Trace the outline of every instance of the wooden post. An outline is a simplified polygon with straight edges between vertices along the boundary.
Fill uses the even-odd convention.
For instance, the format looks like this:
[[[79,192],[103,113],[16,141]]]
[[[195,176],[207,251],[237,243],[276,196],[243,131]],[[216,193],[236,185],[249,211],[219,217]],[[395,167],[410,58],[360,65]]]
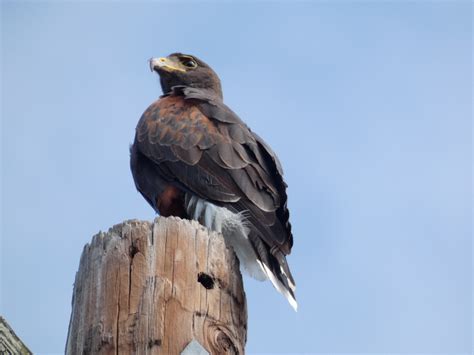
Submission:
[[[4,318],[0,315],[0,354],[3,355],[13,354],[18,355],[31,355],[33,354],[22,341],[15,333]]]
[[[247,318],[246,303],[238,261],[232,250],[227,249],[221,235],[211,233],[196,222],[173,218],[158,217],[153,223],[133,220],[114,226],[107,232],[94,236],[92,242],[84,247],[74,285],[71,316],[66,347],[66,354],[169,354],[196,353],[199,348],[211,354],[243,354],[246,340]]]

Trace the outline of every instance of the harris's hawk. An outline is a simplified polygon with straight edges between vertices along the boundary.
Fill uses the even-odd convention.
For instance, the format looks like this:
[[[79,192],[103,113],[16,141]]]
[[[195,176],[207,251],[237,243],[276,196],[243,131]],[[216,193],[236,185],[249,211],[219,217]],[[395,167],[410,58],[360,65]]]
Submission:
[[[208,228],[222,233],[228,245],[233,247],[244,269],[252,276],[260,280],[270,279],[273,284],[288,300],[296,311],[297,305],[294,294],[295,284],[285,257],[291,252],[293,241],[287,206],[286,185],[278,158],[268,145],[256,134],[223,102],[221,83],[216,73],[205,63],[194,56],[178,53],[166,57],[150,59],[150,69],[159,73],[161,86],[164,94],[147,108],[138,123],[134,142],[131,148],[131,169],[136,187],[156,212],[163,216],[176,216],[196,220]]]

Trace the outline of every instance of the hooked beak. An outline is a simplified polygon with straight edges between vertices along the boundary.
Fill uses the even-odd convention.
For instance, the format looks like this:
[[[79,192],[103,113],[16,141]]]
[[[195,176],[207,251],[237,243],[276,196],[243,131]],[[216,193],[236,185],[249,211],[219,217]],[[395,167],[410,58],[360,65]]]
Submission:
[[[149,59],[149,64],[151,72],[152,71],[157,71],[162,70],[170,72],[175,71],[185,72],[186,70],[183,69],[178,66],[178,64],[166,57],[162,57],[158,58],[153,58]]]

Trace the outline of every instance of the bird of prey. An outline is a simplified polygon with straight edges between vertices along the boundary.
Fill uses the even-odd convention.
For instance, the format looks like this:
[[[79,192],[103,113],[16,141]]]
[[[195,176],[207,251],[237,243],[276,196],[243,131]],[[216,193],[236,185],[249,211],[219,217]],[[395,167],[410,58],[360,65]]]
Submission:
[[[260,280],[270,279],[276,289],[284,295],[296,311],[297,305],[294,294],[295,284],[286,259],[293,245],[293,239],[287,206],[286,184],[283,179],[283,172],[279,159],[263,139],[249,129],[245,123],[224,103],[221,83],[216,73],[205,63],[193,55],[174,53],[166,57],[149,59],[150,68],[159,74],[163,95],[148,107],[138,122],[134,142],[131,147],[131,169],[136,187],[156,212],[163,216],[174,216],[196,220],[211,230],[222,233],[227,244],[233,247],[244,269],[253,277]]]

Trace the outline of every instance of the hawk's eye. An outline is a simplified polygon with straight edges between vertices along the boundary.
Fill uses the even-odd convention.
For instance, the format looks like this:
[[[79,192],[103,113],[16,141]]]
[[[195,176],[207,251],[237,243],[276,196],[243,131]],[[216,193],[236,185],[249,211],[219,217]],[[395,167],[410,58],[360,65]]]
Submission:
[[[192,59],[186,58],[182,60],[182,64],[187,67],[190,68],[196,68],[197,66],[197,62]]]

